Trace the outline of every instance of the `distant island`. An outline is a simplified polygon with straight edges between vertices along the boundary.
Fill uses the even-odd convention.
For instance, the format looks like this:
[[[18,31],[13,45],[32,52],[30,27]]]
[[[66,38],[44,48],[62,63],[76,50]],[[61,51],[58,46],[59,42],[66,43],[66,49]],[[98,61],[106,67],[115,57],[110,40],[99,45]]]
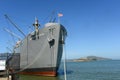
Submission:
[[[94,56],[88,56],[86,57],[79,58],[77,59],[71,59],[66,61],[71,62],[84,62],[93,61],[106,60],[111,60],[113,59],[100,57]]]

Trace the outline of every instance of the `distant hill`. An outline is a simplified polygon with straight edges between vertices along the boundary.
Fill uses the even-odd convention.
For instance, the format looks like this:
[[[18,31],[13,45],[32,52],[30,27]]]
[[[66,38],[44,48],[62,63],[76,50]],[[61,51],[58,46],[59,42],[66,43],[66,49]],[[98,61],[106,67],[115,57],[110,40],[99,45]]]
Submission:
[[[86,56],[88,57],[82,57],[82,58],[67,60],[71,62],[71,61],[74,62],[82,62],[89,61],[93,61],[106,60],[112,60],[108,58],[99,57],[95,56]]]

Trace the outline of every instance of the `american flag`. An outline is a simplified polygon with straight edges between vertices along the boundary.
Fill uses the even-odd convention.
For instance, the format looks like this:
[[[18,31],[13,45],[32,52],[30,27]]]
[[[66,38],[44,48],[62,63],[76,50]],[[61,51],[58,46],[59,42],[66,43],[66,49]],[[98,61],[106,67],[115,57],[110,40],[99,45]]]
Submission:
[[[58,13],[58,17],[62,17],[64,15],[62,13]]]

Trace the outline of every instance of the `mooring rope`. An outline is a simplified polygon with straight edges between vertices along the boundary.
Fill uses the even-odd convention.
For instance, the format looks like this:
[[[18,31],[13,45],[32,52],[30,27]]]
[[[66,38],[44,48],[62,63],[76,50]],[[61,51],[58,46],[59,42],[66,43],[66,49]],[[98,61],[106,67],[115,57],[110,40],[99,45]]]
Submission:
[[[64,45],[64,49],[63,47],[64,51],[64,76],[65,80],[67,80],[67,75],[66,62],[66,52],[65,48],[64,50],[65,46]]]
[[[63,43],[62,46],[63,44],[63,49],[64,59],[63,64],[64,62],[64,79],[67,80],[67,76],[66,73],[67,75],[66,64],[66,50],[65,43],[63,42]],[[64,42],[64,35],[63,30],[62,32],[62,42],[63,40]]]

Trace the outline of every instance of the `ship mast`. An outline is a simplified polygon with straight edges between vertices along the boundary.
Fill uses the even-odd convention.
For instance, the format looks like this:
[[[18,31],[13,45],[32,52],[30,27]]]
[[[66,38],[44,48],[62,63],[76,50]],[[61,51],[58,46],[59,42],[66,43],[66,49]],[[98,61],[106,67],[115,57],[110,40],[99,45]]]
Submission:
[[[39,27],[40,25],[37,18],[35,18],[35,23],[33,25],[35,29],[35,34],[36,38],[40,39],[39,38]]]

